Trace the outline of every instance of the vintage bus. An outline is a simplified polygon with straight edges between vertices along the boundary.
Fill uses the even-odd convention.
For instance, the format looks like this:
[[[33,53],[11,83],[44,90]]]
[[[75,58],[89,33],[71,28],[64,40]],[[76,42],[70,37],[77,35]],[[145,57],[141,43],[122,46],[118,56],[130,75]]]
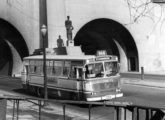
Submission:
[[[54,55],[50,54],[46,55],[46,62],[47,78],[47,82],[48,96],[51,97],[61,99],[75,100],[94,101],[98,101],[107,100],[118,97],[122,97],[123,93],[121,92],[120,83],[119,65],[117,56],[113,56],[104,54],[101,52],[96,55],[82,55],[78,56],[72,55]],[[43,64],[43,55],[37,55],[24,58],[24,68],[22,74],[22,82],[23,88],[27,91],[33,92],[40,96],[44,94],[44,87]]]

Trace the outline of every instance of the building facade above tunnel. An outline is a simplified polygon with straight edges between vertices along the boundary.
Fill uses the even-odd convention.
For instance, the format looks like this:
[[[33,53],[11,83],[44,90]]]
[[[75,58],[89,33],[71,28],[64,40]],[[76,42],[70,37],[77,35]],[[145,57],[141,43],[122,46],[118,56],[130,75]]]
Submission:
[[[118,56],[120,60],[121,66],[121,72],[140,72],[140,68],[143,67],[145,72],[161,72],[165,71],[165,49],[165,39],[164,41],[165,36],[164,11],[165,13],[164,5],[161,5],[144,0],[138,2],[135,0],[113,0],[109,1],[105,0],[99,1],[101,0],[47,0],[47,11],[48,45],[51,48],[57,47],[57,41],[59,34],[63,40],[65,45],[67,40],[66,34],[65,21],[69,15],[74,28],[73,31],[73,37],[76,45],[81,45],[83,50],[88,54],[94,54],[95,50],[100,49],[106,48],[110,54],[114,54]],[[1,0],[0,17],[8,22],[14,26],[18,30],[25,41],[30,55],[34,50],[39,48],[40,44],[40,39],[39,34],[40,30],[39,17],[39,0],[33,0],[35,1],[27,0],[22,1],[12,0]],[[95,47],[94,52],[89,50],[86,44],[92,44],[88,47]]]
[[[121,65],[121,72],[136,71],[140,71],[141,67],[143,67],[145,72],[159,72],[157,71],[163,72],[165,69],[165,60],[164,62],[165,55],[164,48],[165,42],[164,40],[165,36],[164,32],[165,32],[163,21],[164,17],[164,6],[162,5],[156,4],[151,1],[145,1],[145,0],[137,2],[136,1],[124,0],[115,1],[115,0],[110,1],[104,0],[100,2],[99,0],[83,0],[85,1],[77,0],[64,0],[60,1],[48,2],[48,7],[51,14],[47,17],[50,24],[54,24],[56,30],[51,32],[49,35],[49,46],[52,47],[56,46],[56,40],[59,33],[65,41],[66,39],[66,33],[64,23],[68,14],[73,23],[74,28],[73,33],[74,39],[76,40],[78,33],[80,37],[81,31],[90,22],[100,20],[106,19],[114,21],[119,24],[130,34],[132,41],[127,40],[125,39],[130,39],[125,32],[123,35],[116,39],[124,39],[121,43],[114,38],[114,42],[116,47],[112,47],[118,49]],[[115,31],[110,31],[110,28],[107,32],[119,35],[122,31],[120,29]],[[100,38],[99,44],[104,40]],[[100,25],[97,23],[95,28]],[[61,7],[57,7],[56,5],[61,5]],[[61,11],[61,14],[58,14],[58,11]],[[84,40],[85,45],[86,40]],[[131,64],[133,65],[131,68]],[[90,33],[93,34],[95,33]],[[91,38],[94,39],[96,38]]]

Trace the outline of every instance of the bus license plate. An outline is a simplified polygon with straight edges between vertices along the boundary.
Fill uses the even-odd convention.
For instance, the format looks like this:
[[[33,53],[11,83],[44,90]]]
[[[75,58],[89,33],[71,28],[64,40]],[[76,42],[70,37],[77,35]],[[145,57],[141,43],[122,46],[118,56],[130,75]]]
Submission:
[[[110,99],[115,98],[115,95],[109,95],[105,96],[105,99]]]

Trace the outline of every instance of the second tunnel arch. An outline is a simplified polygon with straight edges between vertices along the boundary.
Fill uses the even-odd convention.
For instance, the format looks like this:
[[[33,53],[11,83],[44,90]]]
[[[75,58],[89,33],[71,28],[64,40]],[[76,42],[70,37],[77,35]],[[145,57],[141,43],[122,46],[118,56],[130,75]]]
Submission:
[[[29,54],[28,48],[26,42],[20,32],[10,23],[2,18],[0,18],[0,51],[0,61],[4,61],[0,63],[0,75],[11,75],[9,76],[16,74],[18,71],[20,65],[18,58],[22,59],[20,61],[24,58],[23,57],[30,55]],[[7,65],[8,64],[10,65]],[[7,72],[4,72],[5,71]]]
[[[97,50],[99,50],[106,49],[108,54],[116,55],[118,56],[121,63],[121,66],[125,66],[123,65],[126,64],[124,70],[125,71],[139,71],[139,59],[137,47],[135,42],[132,36],[128,30],[121,24],[111,19],[103,18],[99,18],[101,19],[96,19],[89,22],[82,27],[77,33],[74,39],[75,43],[75,45],[81,45],[82,49],[82,51],[86,54],[95,54]],[[123,54],[125,57],[124,61],[123,59]]]

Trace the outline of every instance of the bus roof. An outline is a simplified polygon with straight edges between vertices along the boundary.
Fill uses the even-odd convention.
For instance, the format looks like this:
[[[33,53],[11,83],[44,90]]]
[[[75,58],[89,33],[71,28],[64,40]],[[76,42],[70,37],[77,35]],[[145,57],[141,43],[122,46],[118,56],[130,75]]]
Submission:
[[[48,54],[50,55],[46,55],[46,59],[53,60],[86,60],[96,58],[96,56],[92,55],[84,55],[76,56],[72,55],[74,56],[68,55],[54,55]],[[36,55],[34,56],[29,56],[24,58],[24,60],[35,60],[33,59],[38,60],[43,59],[43,55]]]

